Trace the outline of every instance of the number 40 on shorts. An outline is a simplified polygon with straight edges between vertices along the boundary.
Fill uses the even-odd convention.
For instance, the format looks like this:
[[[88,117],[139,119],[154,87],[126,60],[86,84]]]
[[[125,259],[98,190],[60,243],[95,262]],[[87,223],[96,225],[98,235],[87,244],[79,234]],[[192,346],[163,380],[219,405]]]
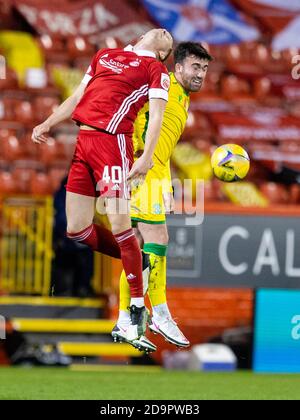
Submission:
[[[123,182],[122,175],[123,171],[121,167],[119,166],[111,166],[113,167],[107,166],[106,165],[103,172],[102,181],[108,184],[110,183],[117,184],[121,183]]]

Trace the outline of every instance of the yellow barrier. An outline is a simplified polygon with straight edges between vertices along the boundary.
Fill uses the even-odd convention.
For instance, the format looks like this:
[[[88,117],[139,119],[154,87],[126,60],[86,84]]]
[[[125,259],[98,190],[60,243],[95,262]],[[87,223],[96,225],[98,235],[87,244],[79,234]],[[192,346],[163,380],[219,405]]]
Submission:
[[[2,200],[2,226],[1,249],[1,287],[4,291],[16,294],[39,295],[48,296],[50,292],[51,278],[51,265],[53,256],[52,245],[53,217],[53,201],[52,197],[39,198],[9,197]]]

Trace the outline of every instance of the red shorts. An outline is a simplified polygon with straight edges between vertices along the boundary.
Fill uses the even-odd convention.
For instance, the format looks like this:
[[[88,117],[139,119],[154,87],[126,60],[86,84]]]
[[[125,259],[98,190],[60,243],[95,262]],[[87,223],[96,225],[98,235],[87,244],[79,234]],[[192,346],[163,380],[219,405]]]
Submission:
[[[84,130],[80,130],[78,135],[76,147],[66,187],[67,191],[87,196],[95,197],[99,196],[106,197],[113,197],[130,199],[129,187],[127,181],[127,176],[133,164],[133,145],[131,136],[125,135],[111,135],[104,132]]]

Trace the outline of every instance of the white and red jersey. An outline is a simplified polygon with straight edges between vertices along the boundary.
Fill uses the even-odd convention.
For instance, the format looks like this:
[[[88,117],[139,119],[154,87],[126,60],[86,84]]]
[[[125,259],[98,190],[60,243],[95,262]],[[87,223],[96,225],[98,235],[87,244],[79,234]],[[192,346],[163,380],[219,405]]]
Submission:
[[[133,52],[131,46],[124,49],[104,49],[97,52],[82,82],[87,84],[83,97],[75,109],[72,117],[75,121],[104,130],[112,134],[133,134],[133,124],[139,111],[149,99],[156,98],[167,100],[170,81],[167,69],[162,63],[156,60],[154,53],[144,50]]]

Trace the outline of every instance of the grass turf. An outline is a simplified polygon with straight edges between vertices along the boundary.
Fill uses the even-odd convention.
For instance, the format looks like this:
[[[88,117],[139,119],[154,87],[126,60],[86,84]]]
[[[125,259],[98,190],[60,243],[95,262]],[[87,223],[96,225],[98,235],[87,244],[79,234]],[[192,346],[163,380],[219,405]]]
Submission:
[[[127,371],[121,367],[110,371],[88,372],[73,371],[63,368],[11,368],[0,368],[0,400],[52,400],[56,399],[63,400],[154,400],[249,400],[264,399],[268,400],[281,399],[300,399],[300,375],[256,375],[250,372],[220,373],[187,372],[179,371],[149,371],[133,372]]]

